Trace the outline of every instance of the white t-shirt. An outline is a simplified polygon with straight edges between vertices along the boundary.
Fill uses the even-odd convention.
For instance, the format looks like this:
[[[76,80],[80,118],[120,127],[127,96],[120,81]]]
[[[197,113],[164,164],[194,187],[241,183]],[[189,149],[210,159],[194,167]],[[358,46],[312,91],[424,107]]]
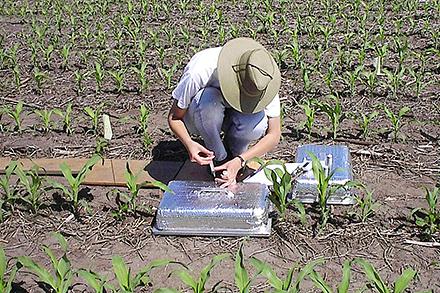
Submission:
[[[220,90],[220,86],[217,73],[217,61],[222,47],[216,47],[203,50],[194,55],[184,69],[183,74],[178,84],[172,93],[173,98],[177,100],[177,106],[182,109],[187,109],[189,106],[193,97],[202,89],[208,87],[214,87]],[[276,117],[280,116],[280,104],[279,95],[277,94],[272,101],[268,104],[264,110],[266,115],[269,117]]]

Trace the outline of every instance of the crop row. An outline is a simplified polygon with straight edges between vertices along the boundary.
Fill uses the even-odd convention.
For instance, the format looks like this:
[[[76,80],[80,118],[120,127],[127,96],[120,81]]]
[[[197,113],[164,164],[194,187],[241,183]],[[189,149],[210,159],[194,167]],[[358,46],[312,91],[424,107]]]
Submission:
[[[67,185],[44,176],[44,170],[36,165],[28,171],[24,170],[21,164],[13,160],[5,170],[5,174],[0,177],[0,222],[11,215],[17,207],[36,214],[47,200],[46,196],[49,191],[57,190],[64,199],[65,204],[74,215],[79,216],[82,208],[90,211],[89,202],[80,197],[80,186],[84,181],[88,173],[102,158],[95,154],[75,175],[66,163],[61,163],[60,168]],[[324,230],[328,222],[333,216],[327,203],[329,199],[337,190],[342,188],[356,191],[354,196],[357,203],[351,211],[347,212],[352,220],[365,222],[373,216],[379,204],[373,199],[373,192],[360,182],[356,181],[350,181],[342,185],[329,184],[336,170],[326,171],[316,157],[311,152],[309,155],[312,159],[312,170],[317,183],[318,202],[314,206],[319,215],[317,222],[320,233]],[[306,211],[304,205],[296,199],[289,200],[288,195],[292,190],[295,183],[291,175],[287,170],[283,161],[271,160],[266,162],[261,162],[266,175],[273,185],[269,198],[277,209],[280,220],[284,220],[286,212],[289,208],[293,209],[303,225],[307,225]],[[139,182],[140,173],[134,174],[127,163],[125,172],[126,184],[126,190],[115,189],[108,192],[107,198],[116,198],[117,207],[112,209],[112,214],[116,219],[120,219],[137,214],[142,210],[152,215],[153,207],[141,205],[139,201],[139,191],[147,184],[151,184],[165,191],[172,192],[166,185],[158,181],[148,182]],[[412,210],[409,216],[420,229],[422,238],[430,240],[436,238],[440,229],[439,189],[435,188],[432,190],[426,189],[426,200],[428,208],[416,208]],[[276,163],[281,167],[273,169],[267,167]]]
[[[304,112],[306,120],[299,124],[299,129],[307,133],[310,140],[314,125],[316,115],[323,114],[327,117],[330,124],[330,129],[329,136],[336,140],[341,123],[345,120],[352,120],[358,127],[359,132],[356,134],[366,140],[370,137],[372,122],[377,119],[380,113],[378,110],[383,110],[383,114],[390,124],[388,129],[381,129],[381,131],[392,133],[394,142],[397,142],[403,125],[403,118],[412,110],[408,107],[403,107],[394,112],[384,104],[379,104],[374,107],[377,109],[369,113],[345,111],[337,95],[332,95],[325,101],[320,101],[317,99],[307,99],[300,105]],[[53,118],[54,114],[58,116],[62,125],[58,126],[62,128],[64,132],[70,135],[74,132],[72,112],[72,103],[69,103],[64,110],[58,108],[50,109],[38,109],[33,111],[33,114],[40,120],[34,125],[34,129],[46,133],[57,128],[56,124]],[[29,115],[23,109],[23,102],[19,101],[14,108],[3,106],[0,110],[0,132],[12,131],[16,131],[20,133],[24,130],[23,121],[24,116]],[[88,119],[90,123],[87,132],[88,134],[99,135],[99,120],[104,110],[104,104],[100,104],[95,108],[88,106],[83,108],[82,112]],[[148,132],[148,122],[150,111],[144,104],[141,104],[137,120],[137,128],[136,132],[142,134],[144,147],[147,148],[152,142]],[[4,116],[9,118],[9,121],[1,118]],[[285,112],[282,118],[286,118]]]
[[[107,79],[112,80],[114,86],[107,89],[120,93],[124,90],[135,90],[142,92],[148,89],[151,80],[161,78],[166,89],[170,89],[178,70],[191,53],[207,46],[223,44],[227,39],[244,36],[260,39],[274,49],[273,54],[289,83],[303,82],[302,89],[308,94],[315,92],[333,93],[337,92],[351,95],[367,92],[373,95],[391,95],[395,99],[404,93],[418,98],[432,82],[435,74],[435,64],[438,59],[440,43],[437,24],[431,14],[440,11],[438,1],[395,1],[389,6],[386,1],[321,1],[315,4],[309,3],[299,4],[288,1],[248,1],[243,5],[233,1],[232,5],[246,11],[249,16],[244,21],[232,12],[225,1],[214,1],[209,5],[202,1],[181,1],[176,5],[145,0],[138,3],[130,0],[118,4],[108,0],[95,3],[88,1],[54,1],[40,0],[30,4],[26,2],[18,3],[6,1],[0,13],[16,16],[24,22],[22,30],[14,40],[7,35],[0,39],[0,67],[8,73],[2,78],[13,82],[18,90],[25,80],[33,79],[36,90],[40,93],[49,76],[56,77],[64,71],[69,71],[77,93],[82,95],[85,82],[93,77],[96,91],[101,91]],[[170,23],[171,18],[178,15],[184,17],[181,23]],[[193,20],[191,8],[201,15]],[[189,20],[196,28],[189,26]]]
[[[6,293],[13,292],[13,283],[17,274],[24,269],[36,276],[36,282],[43,284],[50,290],[59,293],[65,293],[81,284],[73,282],[75,277],[81,278],[93,292],[122,292],[127,293],[136,291],[147,286],[150,287],[154,285],[150,276],[152,269],[166,266],[175,267],[170,275],[179,278],[189,290],[195,293],[214,292],[228,287],[222,284],[222,280],[215,284],[211,290],[208,289],[211,274],[215,267],[226,260],[232,257],[228,254],[220,254],[213,257],[208,265],[203,268],[197,276],[186,265],[180,262],[166,259],[158,259],[151,262],[134,274],[121,256],[113,256],[112,262],[114,282],[107,281],[110,276],[102,275],[87,268],[75,269],[68,257],[68,244],[65,238],[59,233],[54,233],[62,252],[61,256],[57,257],[53,250],[47,246],[43,246],[42,249],[49,259],[51,265],[49,269],[27,256],[20,256],[16,258],[16,263],[10,269],[3,249],[0,246],[0,291]],[[334,284],[328,283],[320,273],[320,266],[324,264],[324,260],[320,259],[310,261],[302,267],[295,266],[288,270],[283,279],[279,277],[269,264],[255,257],[245,259],[243,252],[243,242],[235,255],[234,266],[235,289],[242,293],[252,292],[252,286],[258,276],[266,280],[270,288],[277,292],[299,292],[303,290],[305,281],[310,280],[314,287],[323,292],[334,292],[332,288]],[[365,290],[369,286],[381,293],[403,293],[416,276],[416,272],[408,266],[394,282],[385,282],[374,266],[367,261],[359,258],[345,261],[342,270],[342,278],[336,289],[340,293],[349,292],[353,265],[361,268],[366,278],[366,284],[360,287]],[[153,291],[157,293],[183,292],[173,288],[160,288]],[[253,276],[249,268],[249,262],[252,266]],[[5,275],[9,269],[9,276]],[[433,290],[423,292],[434,292]]]

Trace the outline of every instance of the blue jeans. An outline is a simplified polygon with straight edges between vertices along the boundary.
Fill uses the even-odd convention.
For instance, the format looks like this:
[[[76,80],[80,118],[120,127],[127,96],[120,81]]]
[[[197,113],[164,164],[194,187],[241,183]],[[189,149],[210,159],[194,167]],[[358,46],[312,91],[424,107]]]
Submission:
[[[246,151],[250,143],[258,139],[263,136],[267,128],[268,120],[264,110],[253,114],[244,114],[230,107],[223,98],[221,91],[213,87],[208,87],[199,91],[193,98],[184,118],[184,123],[190,133],[201,136],[203,138],[206,148],[214,152],[216,161],[221,161],[227,158],[228,152],[233,157],[241,154]],[[222,130],[224,133],[224,142],[222,141],[221,134]]]

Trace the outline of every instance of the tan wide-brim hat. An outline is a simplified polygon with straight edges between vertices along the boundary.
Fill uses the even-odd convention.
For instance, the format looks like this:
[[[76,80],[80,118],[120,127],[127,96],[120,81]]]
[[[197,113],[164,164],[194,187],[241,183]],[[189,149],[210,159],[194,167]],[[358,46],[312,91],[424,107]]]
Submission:
[[[233,108],[243,113],[255,113],[261,111],[271,102],[278,92],[281,84],[281,76],[277,65],[273,58],[270,54],[261,44],[250,38],[237,38],[227,42],[221,50],[218,61],[217,68],[218,76],[222,93],[224,98],[229,104]]]

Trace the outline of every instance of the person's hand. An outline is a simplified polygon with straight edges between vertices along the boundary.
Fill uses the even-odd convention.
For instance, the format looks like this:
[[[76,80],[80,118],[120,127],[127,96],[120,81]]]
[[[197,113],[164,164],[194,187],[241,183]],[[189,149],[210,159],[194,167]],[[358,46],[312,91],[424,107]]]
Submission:
[[[200,165],[208,165],[214,158],[214,152],[211,151],[207,149],[198,143],[194,141],[192,141],[190,145],[188,147],[189,158],[191,162],[195,162],[199,164]]]
[[[215,167],[214,170],[220,174],[220,177],[216,178],[215,181],[218,184],[220,184],[220,187],[227,187],[236,183],[236,178],[238,173],[241,168],[241,160],[237,157],[236,157],[231,160],[227,162],[222,165]]]

